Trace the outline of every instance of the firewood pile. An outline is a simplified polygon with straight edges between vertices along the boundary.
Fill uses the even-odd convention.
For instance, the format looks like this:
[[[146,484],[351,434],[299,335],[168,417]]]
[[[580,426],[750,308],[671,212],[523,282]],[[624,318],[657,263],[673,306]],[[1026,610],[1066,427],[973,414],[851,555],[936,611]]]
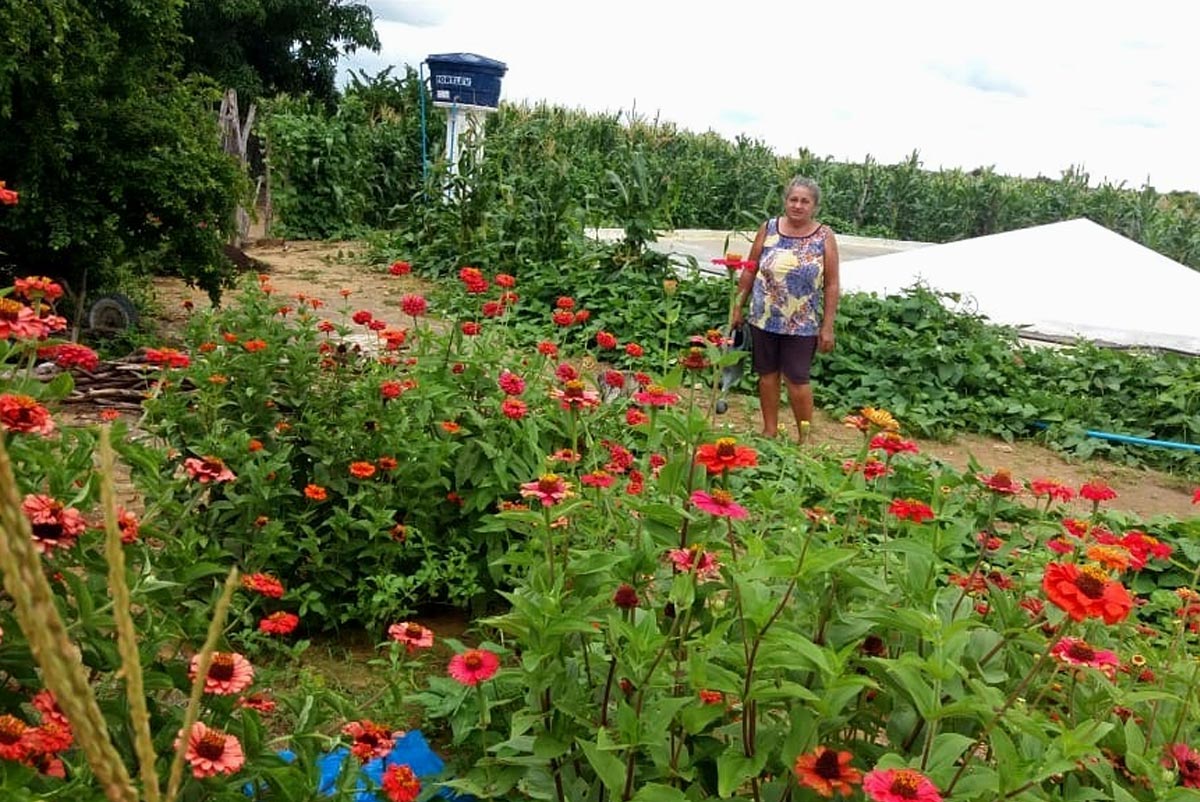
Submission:
[[[147,361],[142,352],[119,359],[102,361],[92,372],[75,366],[70,371],[74,380],[74,389],[59,403],[87,405],[100,408],[108,408],[129,412],[140,412],[142,403],[153,391],[162,373],[162,367]],[[36,375],[43,381],[50,381],[64,370],[52,363],[42,363],[36,367]]]

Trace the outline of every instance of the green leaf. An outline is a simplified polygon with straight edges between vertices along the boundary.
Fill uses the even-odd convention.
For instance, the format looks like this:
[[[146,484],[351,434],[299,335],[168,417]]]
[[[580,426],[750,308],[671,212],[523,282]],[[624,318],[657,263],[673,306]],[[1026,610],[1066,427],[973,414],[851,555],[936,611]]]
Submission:
[[[633,797],[633,802],[688,802],[686,795],[679,789],[656,783],[649,783],[641,787]]]
[[[946,732],[938,735],[934,738],[927,765],[931,773],[935,771],[940,767],[949,767],[956,763],[961,755],[975,742],[975,738],[958,733]]]
[[[614,797],[618,797],[624,793],[625,779],[625,768],[621,761],[610,752],[604,750],[610,745],[601,743],[608,740],[607,735],[601,730],[596,744],[578,738],[577,742],[598,776]]]
[[[736,746],[731,745],[717,758],[718,786],[718,794],[722,797],[728,797],[744,783],[751,778],[760,774],[766,762],[768,750],[762,749],[753,757],[747,757],[739,751]]]

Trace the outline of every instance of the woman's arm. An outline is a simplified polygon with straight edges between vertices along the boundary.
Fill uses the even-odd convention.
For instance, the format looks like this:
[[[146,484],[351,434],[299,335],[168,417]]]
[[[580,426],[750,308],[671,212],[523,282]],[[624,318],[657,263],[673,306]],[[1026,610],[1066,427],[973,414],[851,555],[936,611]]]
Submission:
[[[746,261],[754,263],[754,267],[744,268],[739,278],[737,292],[734,301],[731,320],[731,327],[740,327],[744,320],[744,306],[750,296],[754,281],[757,274],[757,263],[760,258],[766,231],[765,222],[760,228]]]
[[[837,242],[834,234],[831,229],[826,236],[824,256],[824,280],[823,314],[818,339],[818,349],[822,352],[829,352],[833,350],[835,342],[835,321],[840,295],[840,259]]]

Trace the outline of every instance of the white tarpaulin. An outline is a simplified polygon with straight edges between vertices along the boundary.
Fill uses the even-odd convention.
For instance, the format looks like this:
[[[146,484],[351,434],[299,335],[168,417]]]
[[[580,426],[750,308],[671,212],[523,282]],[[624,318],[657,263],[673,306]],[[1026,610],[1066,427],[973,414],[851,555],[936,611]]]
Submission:
[[[1018,327],[1032,337],[1085,339],[1104,344],[1163,348],[1200,355],[1200,273],[1084,218],[845,262],[841,274],[842,292],[896,293],[919,282],[939,290],[961,294],[963,307],[986,316],[993,322]]]

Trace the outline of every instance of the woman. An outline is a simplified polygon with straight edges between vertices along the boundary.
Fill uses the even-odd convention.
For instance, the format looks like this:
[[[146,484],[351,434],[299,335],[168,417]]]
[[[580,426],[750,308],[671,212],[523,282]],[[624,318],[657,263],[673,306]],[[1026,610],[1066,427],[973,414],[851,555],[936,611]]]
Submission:
[[[814,181],[798,176],[789,183],[784,194],[785,215],[767,221],[760,228],[747,260],[758,266],[745,270],[740,278],[732,322],[736,328],[747,318],[751,328],[753,369],[758,375],[764,437],[777,435],[781,377],[802,439],[813,415],[813,398],[809,377],[814,351],[831,352],[834,346],[834,323],[839,296],[839,255],[833,230],[813,219],[820,202],[820,189]],[[743,306],[750,300],[748,319]]]

